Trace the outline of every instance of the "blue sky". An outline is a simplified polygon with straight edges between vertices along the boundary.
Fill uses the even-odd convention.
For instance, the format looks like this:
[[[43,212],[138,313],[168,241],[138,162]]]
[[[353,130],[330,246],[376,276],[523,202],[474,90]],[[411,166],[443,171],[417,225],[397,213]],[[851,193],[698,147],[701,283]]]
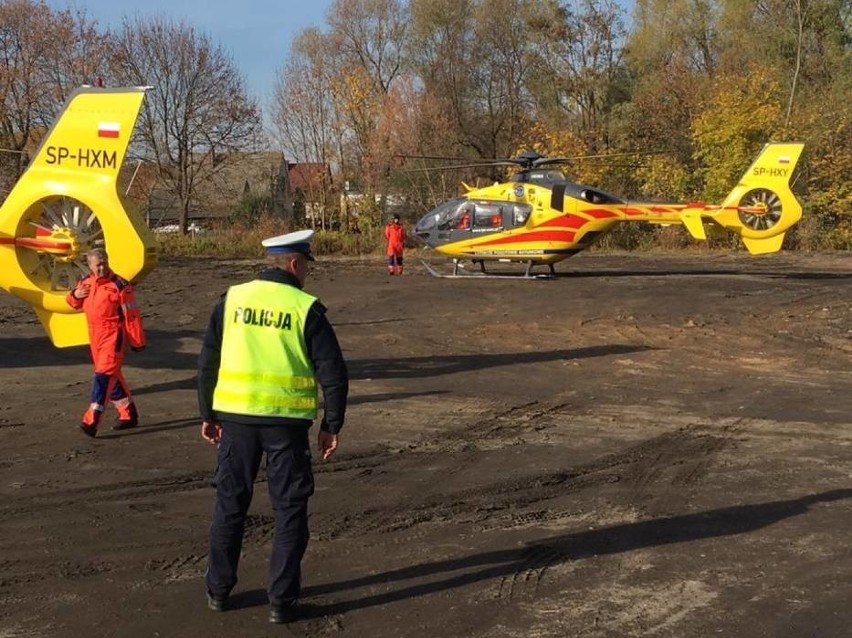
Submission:
[[[47,4],[55,9],[83,9],[88,17],[97,21],[102,28],[119,27],[124,16],[134,17],[163,16],[177,20],[184,20],[227,50],[246,79],[249,91],[265,106],[271,93],[271,85],[276,71],[284,62],[293,38],[305,28],[313,26],[325,29],[325,18],[334,0],[299,0],[287,2],[280,0],[150,0],[131,2],[124,0],[48,0]]]

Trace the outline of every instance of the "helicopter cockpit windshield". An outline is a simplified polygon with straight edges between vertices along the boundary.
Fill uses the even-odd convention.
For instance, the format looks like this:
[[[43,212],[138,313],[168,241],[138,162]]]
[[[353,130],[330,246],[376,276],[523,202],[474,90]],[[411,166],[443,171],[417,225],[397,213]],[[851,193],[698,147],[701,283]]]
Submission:
[[[461,198],[455,198],[440,205],[428,213],[418,221],[415,227],[415,233],[419,235],[428,235],[432,230],[449,228],[451,220],[456,220],[460,218],[462,214],[461,208],[468,200]]]

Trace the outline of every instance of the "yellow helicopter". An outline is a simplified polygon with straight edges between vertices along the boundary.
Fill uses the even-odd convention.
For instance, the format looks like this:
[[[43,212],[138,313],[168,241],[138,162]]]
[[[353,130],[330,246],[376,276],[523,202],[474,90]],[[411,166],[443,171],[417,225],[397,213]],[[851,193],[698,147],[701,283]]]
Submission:
[[[70,97],[27,168],[0,208],[0,286],[33,307],[53,344],[58,347],[81,345],[89,342],[85,317],[66,303],[65,298],[80,277],[88,273],[85,255],[92,247],[104,247],[109,251],[111,267],[124,278],[137,281],[155,266],[158,256],[156,239],[143,222],[125,211],[117,192],[117,180],[147,87],[113,88],[81,87]]]
[[[525,277],[532,277],[533,266],[548,265],[552,277],[555,264],[587,248],[621,222],[641,222],[664,225],[681,223],[695,239],[707,239],[707,226],[713,225],[739,235],[750,254],[772,253],[781,248],[785,232],[801,219],[802,207],[791,190],[790,180],[804,148],[802,143],[771,143],[766,145],[738,183],[719,206],[698,202],[665,204],[627,200],[598,189],[569,181],[552,165],[568,163],[569,158],[546,158],[534,152],[527,152],[516,158],[468,166],[515,165],[521,169],[507,181],[482,188],[467,187],[466,195],[443,203],[422,217],[415,226],[414,235],[428,246],[453,259],[453,274],[442,274],[424,261],[424,266],[434,276],[451,277],[490,276],[485,269],[485,262],[518,262],[526,264]],[[462,274],[459,269],[462,259],[480,264],[481,272]]]

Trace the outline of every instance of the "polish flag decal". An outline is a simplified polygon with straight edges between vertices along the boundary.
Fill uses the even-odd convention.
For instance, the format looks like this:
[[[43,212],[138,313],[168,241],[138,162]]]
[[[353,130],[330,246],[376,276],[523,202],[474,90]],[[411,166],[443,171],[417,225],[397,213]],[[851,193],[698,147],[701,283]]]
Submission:
[[[789,156],[780,156],[778,160],[780,164],[789,164],[790,160]]]
[[[98,125],[98,137],[105,138],[119,138],[120,124],[113,122],[100,122]]]

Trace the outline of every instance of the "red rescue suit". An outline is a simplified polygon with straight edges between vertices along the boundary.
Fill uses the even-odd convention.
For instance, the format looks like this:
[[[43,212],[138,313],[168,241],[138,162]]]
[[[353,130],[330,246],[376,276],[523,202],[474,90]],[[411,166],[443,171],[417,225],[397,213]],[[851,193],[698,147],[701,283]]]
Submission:
[[[119,413],[119,421],[126,426],[136,425],[137,414],[130,390],[121,371],[127,345],[135,349],[145,348],[146,342],[140,311],[137,306],[132,285],[126,280],[109,271],[103,278],[92,274],[78,281],[75,291],[89,285],[89,294],[81,299],[75,297],[73,289],[65,299],[72,308],[84,310],[87,321],[92,359],[94,364],[94,375],[90,405],[82,417],[83,425],[89,428],[96,428],[102,416],[106,403],[112,401]]]
[[[388,270],[391,275],[397,274],[402,276],[403,272],[403,256],[405,236],[406,234],[404,227],[397,219],[385,226],[384,233],[387,243]]]

